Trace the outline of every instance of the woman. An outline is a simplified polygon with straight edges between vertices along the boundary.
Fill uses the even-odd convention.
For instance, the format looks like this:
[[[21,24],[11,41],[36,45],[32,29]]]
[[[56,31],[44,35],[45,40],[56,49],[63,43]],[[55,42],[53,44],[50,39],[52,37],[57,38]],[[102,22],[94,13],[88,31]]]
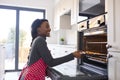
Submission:
[[[27,66],[23,69],[19,78],[19,80],[45,80],[46,72],[47,67],[49,66],[51,67],[64,63],[74,59],[74,57],[79,58],[80,58],[80,52],[78,51],[76,51],[66,56],[59,58],[53,59],[53,58],[50,53],[49,49],[48,49],[46,41],[46,37],[49,37],[50,35],[50,31],[51,31],[48,20],[44,19],[36,19],[32,24],[31,29],[32,27],[31,33],[32,37],[31,48],[27,64]]]

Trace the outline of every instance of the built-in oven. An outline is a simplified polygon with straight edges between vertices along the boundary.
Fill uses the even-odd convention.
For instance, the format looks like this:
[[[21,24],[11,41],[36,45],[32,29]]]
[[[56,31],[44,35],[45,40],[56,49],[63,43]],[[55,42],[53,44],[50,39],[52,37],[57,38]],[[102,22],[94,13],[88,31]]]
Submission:
[[[80,59],[77,59],[77,63],[76,68],[70,67],[72,66],[63,64],[58,66],[59,67],[48,68],[47,72],[51,79],[54,80],[108,80],[107,67],[107,51],[106,47],[107,41],[107,28],[104,24],[104,26],[98,27],[93,28],[84,30],[82,31],[78,31],[78,50],[80,50],[84,51],[84,52],[81,57]],[[74,66],[76,65],[72,65]]]
[[[104,24],[104,26],[92,28],[90,29],[88,29],[78,32],[78,50],[80,50],[84,51],[84,53],[81,58],[82,59],[78,59],[78,62],[77,69],[86,73],[94,73],[100,75],[107,76],[107,51],[106,47],[107,43],[107,28]]]
[[[106,13],[95,17],[79,23],[78,26],[82,28],[80,29],[82,30],[78,31],[78,50],[80,50],[84,51],[85,54],[83,54],[81,59],[78,59],[78,69],[85,69],[84,71],[86,70],[87,72],[92,71],[99,74],[103,75],[107,75],[107,47],[106,49],[107,41],[107,27],[105,23],[105,19]],[[87,23],[87,27],[86,26]],[[84,28],[85,26],[86,28]]]

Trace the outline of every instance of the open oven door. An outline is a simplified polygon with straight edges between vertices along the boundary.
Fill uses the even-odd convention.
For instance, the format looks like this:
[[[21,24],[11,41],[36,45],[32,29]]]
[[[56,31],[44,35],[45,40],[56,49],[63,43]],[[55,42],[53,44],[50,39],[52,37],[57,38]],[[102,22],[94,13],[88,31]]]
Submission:
[[[107,76],[95,74],[88,74],[80,72],[81,71],[75,72],[78,73],[74,76],[65,75],[57,71],[56,69],[50,67],[47,69],[47,73],[48,77],[49,77],[53,80],[108,80]]]

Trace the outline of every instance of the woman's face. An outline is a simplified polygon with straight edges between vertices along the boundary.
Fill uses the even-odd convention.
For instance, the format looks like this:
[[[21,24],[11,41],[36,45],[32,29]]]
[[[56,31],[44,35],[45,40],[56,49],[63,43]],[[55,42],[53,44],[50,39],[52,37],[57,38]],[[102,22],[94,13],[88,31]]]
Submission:
[[[50,35],[51,28],[50,27],[48,21],[44,21],[43,23],[42,21],[41,28],[40,26],[37,30],[39,35],[46,37],[49,37]]]

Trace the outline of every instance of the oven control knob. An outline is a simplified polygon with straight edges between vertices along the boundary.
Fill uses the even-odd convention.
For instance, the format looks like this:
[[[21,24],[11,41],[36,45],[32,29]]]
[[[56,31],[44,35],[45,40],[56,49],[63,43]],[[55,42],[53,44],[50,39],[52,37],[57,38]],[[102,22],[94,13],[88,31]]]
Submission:
[[[112,45],[107,44],[106,47],[107,49],[112,48]]]
[[[109,54],[107,56],[108,59],[113,57],[113,55]]]

